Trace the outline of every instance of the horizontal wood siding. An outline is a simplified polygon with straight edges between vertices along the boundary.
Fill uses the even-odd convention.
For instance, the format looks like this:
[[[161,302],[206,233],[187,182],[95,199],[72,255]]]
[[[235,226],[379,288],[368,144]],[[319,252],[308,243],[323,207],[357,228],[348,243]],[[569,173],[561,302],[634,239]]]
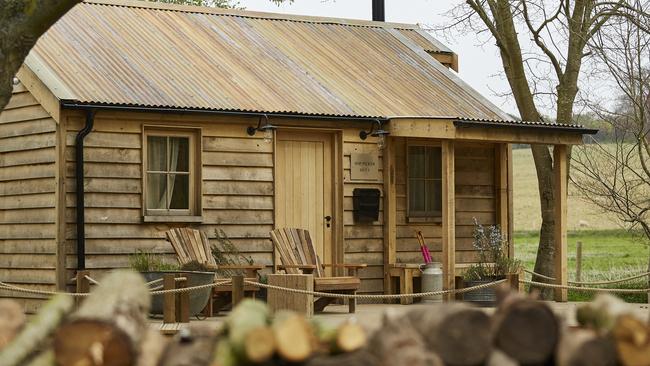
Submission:
[[[19,83],[14,89],[12,98],[0,115],[0,281],[20,286],[45,290],[54,290],[56,283],[55,273],[56,263],[56,216],[55,201],[56,179],[56,153],[55,149],[57,124],[23,85]],[[42,301],[44,296],[0,291],[0,297],[14,297],[23,303],[28,311],[34,311]]]
[[[265,143],[260,136],[251,137],[246,134],[246,126],[257,121],[244,122],[241,118],[225,118],[201,119],[151,114],[113,114],[99,113],[96,117],[94,128],[85,141],[86,256],[86,265],[92,276],[99,278],[110,269],[129,266],[129,256],[139,250],[161,254],[170,264],[176,261],[172,246],[165,240],[165,232],[172,227],[193,227],[205,232],[212,243],[216,243],[216,231],[222,229],[244,255],[252,257],[256,263],[270,266],[272,262],[272,246],[267,234],[273,229],[273,144]],[[201,128],[202,219],[202,224],[176,223],[144,223],[142,207],[142,132],[145,125]],[[67,164],[66,233],[68,255],[66,263],[70,275],[76,266],[75,190],[74,175],[74,136],[84,123],[79,115],[69,115],[66,157]]]
[[[494,166],[495,146],[490,144],[478,144],[455,142],[455,158],[456,238],[456,266],[462,268],[476,261],[476,252],[473,247],[473,219],[476,218],[482,225],[492,225],[496,223],[495,178]],[[434,261],[442,261],[442,228],[441,223],[419,223],[409,222],[407,216],[407,196],[406,139],[396,139],[395,149],[396,153],[397,228],[397,261],[405,263],[422,263],[422,257],[415,234],[415,230],[421,230],[428,246],[432,253]]]
[[[379,188],[383,198],[382,167],[381,151],[378,150],[376,142],[370,138],[365,141],[358,137],[359,129],[348,129],[343,135],[343,170],[344,192],[343,203],[344,215],[343,219],[344,223],[344,262],[349,263],[366,263],[368,267],[359,271],[359,275],[362,281],[360,293],[378,294],[383,293],[383,202],[380,198],[380,207],[379,220],[371,223],[360,223],[354,222],[353,211],[353,192],[355,188]],[[378,164],[379,170],[378,179],[374,181],[355,181],[351,179],[351,153],[366,153],[379,154]]]

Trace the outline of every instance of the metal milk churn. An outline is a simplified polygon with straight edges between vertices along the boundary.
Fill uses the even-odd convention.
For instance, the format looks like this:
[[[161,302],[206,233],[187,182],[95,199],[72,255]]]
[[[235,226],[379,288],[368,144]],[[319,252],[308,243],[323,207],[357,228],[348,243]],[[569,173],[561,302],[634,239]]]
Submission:
[[[441,263],[437,262],[432,262],[430,263],[421,265],[420,270],[422,271],[421,280],[421,291],[426,292],[441,291],[443,288],[443,273],[441,267]],[[442,295],[436,295],[432,296],[422,297],[422,302],[427,303],[442,302]]]

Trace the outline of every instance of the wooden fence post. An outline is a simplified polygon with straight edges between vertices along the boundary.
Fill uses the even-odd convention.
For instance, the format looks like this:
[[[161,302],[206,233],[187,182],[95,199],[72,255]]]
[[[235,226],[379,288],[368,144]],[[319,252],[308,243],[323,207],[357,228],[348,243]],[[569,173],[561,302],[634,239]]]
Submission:
[[[232,303],[233,309],[244,297],[244,275],[232,275]]]
[[[464,288],[463,277],[464,276],[455,276],[454,279],[455,285],[455,289],[458,290],[462,289]],[[454,299],[457,301],[463,301],[463,293],[455,293]]]
[[[176,303],[175,294],[171,293],[163,293],[163,323],[176,323]],[[167,273],[163,275],[163,290],[171,290],[176,288],[175,274],[171,273]]]
[[[581,271],[582,261],[582,243],[583,242],[579,241],[576,244],[576,282],[580,282],[581,280],[581,275],[582,269]],[[581,284],[577,284],[578,287]]]
[[[178,292],[177,295],[177,306],[176,310],[177,312],[176,316],[178,322],[183,323],[189,323],[189,316],[190,318],[189,309],[189,292]],[[188,282],[186,277],[182,274],[179,276],[183,278],[176,280],[176,288],[183,288],[187,287]]]
[[[511,273],[506,275],[506,279],[508,284],[511,289],[517,292],[519,292],[519,273]]]
[[[89,276],[90,272],[87,270],[81,270],[77,271],[76,278],[76,293],[90,293],[90,283],[86,276]],[[83,297],[76,297],[76,306],[78,307],[81,303],[83,301]]]

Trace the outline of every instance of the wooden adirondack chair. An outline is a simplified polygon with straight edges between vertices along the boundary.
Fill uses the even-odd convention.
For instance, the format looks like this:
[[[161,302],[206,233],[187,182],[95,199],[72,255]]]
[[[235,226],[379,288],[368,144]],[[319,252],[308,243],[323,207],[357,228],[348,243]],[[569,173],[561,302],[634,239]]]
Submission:
[[[357,271],[361,268],[366,268],[367,264],[323,264],[317,254],[308,230],[292,228],[284,228],[271,231],[270,236],[275,248],[279,254],[281,264],[276,267],[288,274],[311,273],[314,277],[314,291],[323,292],[355,294],[360,286],[360,280],[357,276]],[[344,268],[348,270],[348,276],[332,277],[326,277],[324,273],[325,267],[333,267]],[[325,307],[336,299],[327,297],[321,297],[314,302],[314,311],[322,311]],[[349,313],[355,313],[356,299],[349,299]]]
[[[176,254],[181,265],[194,261],[204,264],[208,268],[215,271],[220,270],[237,271],[242,270],[246,279],[258,281],[258,272],[266,266],[262,265],[218,265],[213,257],[209,241],[205,233],[195,229],[187,228],[173,228],[166,232],[167,239],[169,240]],[[227,303],[222,296],[232,292],[232,285],[220,285],[214,288],[213,294],[216,299],[217,311]],[[249,294],[254,297],[256,292],[259,291],[259,287],[251,285],[244,285],[244,292]],[[212,304],[209,303],[208,316],[212,316]]]

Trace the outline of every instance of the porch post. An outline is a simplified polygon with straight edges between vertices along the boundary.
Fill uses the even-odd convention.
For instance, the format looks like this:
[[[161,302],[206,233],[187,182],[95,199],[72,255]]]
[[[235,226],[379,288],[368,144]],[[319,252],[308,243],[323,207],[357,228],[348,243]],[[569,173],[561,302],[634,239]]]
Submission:
[[[509,183],[509,171],[510,165],[508,159],[509,144],[501,143],[496,145],[495,150],[495,179],[496,193],[497,197],[496,202],[497,223],[508,244],[508,255],[510,258],[514,257],[514,250],[510,233],[509,211],[510,207],[509,202],[509,190],[511,190]]]
[[[384,238],[383,242],[384,250],[384,293],[390,294],[394,292],[391,281],[390,274],[390,266],[396,262],[396,194],[394,156],[395,152],[394,145],[394,138],[386,137],[385,145],[382,156],[383,162],[383,180],[384,184],[383,211],[384,225],[383,230]]]
[[[443,140],[442,143],[442,249],[443,289],[453,289],[455,286],[455,192],[455,165],[454,140]],[[454,300],[454,295],[446,295],[445,300]]]
[[[568,179],[567,154],[567,145],[555,145],[553,154],[554,160],[554,196],[555,200],[554,215],[555,227],[554,238],[555,260],[555,272],[556,284],[561,285],[567,285],[567,183]],[[555,301],[564,302],[568,300],[567,289],[555,289]]]

